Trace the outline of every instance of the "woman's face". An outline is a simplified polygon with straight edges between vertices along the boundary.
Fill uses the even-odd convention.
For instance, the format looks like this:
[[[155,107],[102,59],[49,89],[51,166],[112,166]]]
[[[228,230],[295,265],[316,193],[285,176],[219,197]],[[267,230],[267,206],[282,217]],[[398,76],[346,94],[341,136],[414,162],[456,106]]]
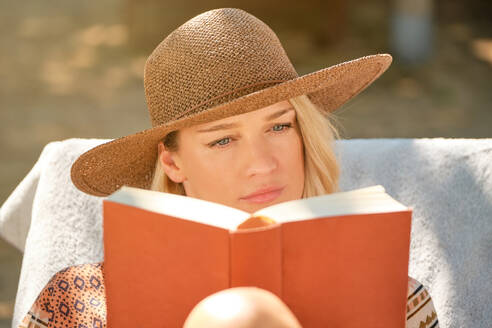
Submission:
[[[173,182],[183,183],[187,196],[198,198],[231,206],[251,213],[264,207],[277,203],[301,198],[304,184],[304,164],[302,139],[297,127],[295,110],[287,100],[247,113],[180,130],[178,136],[178,152],[167,152],[161,143],[159,147],[160,157],[166,173]]]

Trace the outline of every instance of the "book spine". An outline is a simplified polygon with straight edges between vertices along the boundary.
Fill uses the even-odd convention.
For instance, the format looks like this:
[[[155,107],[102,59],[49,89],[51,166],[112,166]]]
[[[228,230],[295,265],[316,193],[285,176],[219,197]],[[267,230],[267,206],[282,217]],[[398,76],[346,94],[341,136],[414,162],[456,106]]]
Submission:
[[[230,287],[247,286],[253,286],[265,289],[275,294],[279,297],[282,297],[282,243],[281,224],[276,224],[265,227],[232,231],[230,234]]]

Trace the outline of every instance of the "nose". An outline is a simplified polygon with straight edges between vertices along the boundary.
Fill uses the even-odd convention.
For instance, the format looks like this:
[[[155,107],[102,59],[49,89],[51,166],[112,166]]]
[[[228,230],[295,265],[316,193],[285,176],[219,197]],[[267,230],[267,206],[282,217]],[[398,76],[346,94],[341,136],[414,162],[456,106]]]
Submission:
[[[244,149],[245,156],[244,157],[246,168],[246,173],[248,177],[256,176],[267,175],[271,173],[276,170],[278,166],[278,162],[275,156],[275,152],[271,148],[266,141],[261,138],[257,138],[254,140],[249,140],[245,142]]]

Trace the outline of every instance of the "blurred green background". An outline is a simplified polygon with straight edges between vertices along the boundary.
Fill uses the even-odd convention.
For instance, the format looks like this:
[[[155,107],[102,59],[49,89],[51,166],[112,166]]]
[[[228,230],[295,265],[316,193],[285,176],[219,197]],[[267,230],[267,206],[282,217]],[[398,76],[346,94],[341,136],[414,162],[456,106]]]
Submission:
[[[0,202],[4,201],[33,166],[44,146],[52,141],[75,137],[90,138],[115,138],[136,132],[150,127],[143,89],[143,68],[146,58],[158,43],[173,30],[190,18],[207,10],[222,7],[242,8],[267,23],[277,34],[297,71],[301,75],[347,60],[370,54],[388,52],[394,56],[393,66],[374,84],[336,112],[343,127],[342,134],[345,138],[454,137],[473,138],[492,137],[492,2],[477,0],[363,0],[285,1],[273,0],[208,1],[104,0],[95,2],[77,1],[25,1],[13,2],[0,0]],[[0,328],[10,326],[22,256],[20,252],[0,240]]]

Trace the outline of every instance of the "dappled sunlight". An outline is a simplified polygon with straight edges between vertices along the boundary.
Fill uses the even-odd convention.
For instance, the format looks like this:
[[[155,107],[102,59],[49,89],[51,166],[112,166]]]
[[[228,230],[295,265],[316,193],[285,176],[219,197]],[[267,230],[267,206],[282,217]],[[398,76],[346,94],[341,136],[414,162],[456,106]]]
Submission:
[[[70,23],[70,17],[66,16],[45,17],[41,16],[32,16],[28,17],[22,17],[16,25],[15,33],[19,38],[24,39],[44,39],[58,36],[62,35],[66,32],[66,28]]]
[[[71,67],[78,68],[87,68],[92,66],[95,64],[97,57],[97,53],[94,47],[80,46],[79,48],[74,54],[68,61],[68,65]]]
[[[142,56],[140,57],[134,58],[131,62],[130,66],[130,70],[133,75],[139,79],[143,79],[144,68],[147,58],[146,56]]]
[[[44,62],[43,61],[40,72],[40,77],[43,82],[46,82],[49,87],[49,91],[55,94],[66,94],[72,92],[73,86],[74,76],[73,72],[67,64],[68,63],[58,60],[48,60]]]
[[[41,18],[35,17],[30,17],[23,19],[19,24],[19,26],[17,32],[18,36],[25,38],[30,38],[38,36],[41,32],[42,28],[45,24],[45,20]]]
[[[61,43],[55,48],[47,52],[46,59],[40,65],[39,77],[46,87],[48,92],[57,95],[65,95],[79,93],[86,95],[99,102],[105,103],[113,96],[115,91],[122,87],[131,79],[141,79],[143,75],[143,67],[145,62],[141,57],[133,58],[126,51],[122,51],[114,55],[107,53],[107,49],[124,46],[128,39],[128,32],[126,27],[120,24],[107,25],[98,24],[82,28],[72,33],[65,43]],[[33,20],[24,24],[23,30],[25,35],[29,35],[42,21]],[[115,63],[108,65],[108,54]]]
[[[102,45],[111,46],[120,46],[126,43],[128,39],[128,32],[127,28],[123,25],[119,24],[107,26],[97,24],[83,30],[76,34],[77,40],[84,44],[88,46],[98,46]]]
[[[474,55],[478,58],[487,62],[492,65],[492,38],[483,38],[481,39],[476,39],[471,42],[471,47]]]
[[[11,317],[13,313],[14,306],[13,302],[0,302],[0,320],[5,320]]]
[[[129,70],[121,67],[116,66],[114,67],[109,67],[104,73],[100,81],[103,88],[117,88],[121,86],[128,80],[129,76]]]

